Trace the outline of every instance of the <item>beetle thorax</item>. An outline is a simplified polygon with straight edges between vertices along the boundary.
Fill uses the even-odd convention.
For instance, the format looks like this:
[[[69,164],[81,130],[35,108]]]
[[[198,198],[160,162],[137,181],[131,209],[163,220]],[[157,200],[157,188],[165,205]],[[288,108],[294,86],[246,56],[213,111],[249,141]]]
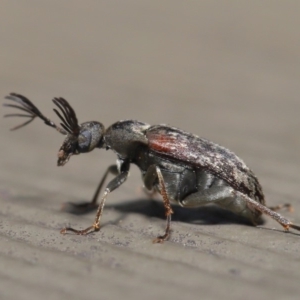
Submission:
[[[148,143],[147,139],[144,133],[145,131],[150,125],[136,121],[130,120],[120,121],[114,124],[108,128],[105,134],[104,141],[104,146],[109,149],[111,149],[117,153],[118,157],[125,159],[129,158],[134,154],[136,149],[139,145],[144,144],[144,145]]]

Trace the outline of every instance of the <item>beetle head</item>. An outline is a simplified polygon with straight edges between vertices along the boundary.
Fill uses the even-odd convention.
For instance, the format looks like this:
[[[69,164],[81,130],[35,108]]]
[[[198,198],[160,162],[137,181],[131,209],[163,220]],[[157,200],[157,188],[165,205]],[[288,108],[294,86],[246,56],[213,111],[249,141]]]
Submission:
[[[64,130],[67,136],[59,150],[58,154],[58,158],[57,165],[62,166],[66,164],[72,155],[77,154],[84,153],[92,151],[96,146],[100,147],[102,143],[102,140],[104,132],[104,126],[100,123],[95,121],[85,122],[78,126],[78,121],[74,110],[66,100],[62,98],[54,98],[53,101],[58,107],[61,111],[54,109],[55,112],[62,122],[60,124]]]
[[[68,133],[62,145],[59,150],[58,154],[58,158],[57,165],[62,166],[67,163],[70,158],[73,154],[77,154],[84,153],[92,151],[95,147],[101,147],[104,131],[104,126],[98,122],[92,121],[83,123],[79,126],[79,130],[78,134]]]

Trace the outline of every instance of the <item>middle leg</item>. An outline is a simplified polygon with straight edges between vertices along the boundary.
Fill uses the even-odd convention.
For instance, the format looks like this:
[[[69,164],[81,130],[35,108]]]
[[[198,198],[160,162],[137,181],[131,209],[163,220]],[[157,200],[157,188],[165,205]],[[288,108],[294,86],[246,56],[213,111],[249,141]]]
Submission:
[[[159,167],[155,165],[151,165],[148,169],[144,177],[144,179],[145,187],[150,190],[152,189],[154,185],[156,180],[158,179],[160,190],[163,200],[163,202],[165,210],[166,222],[166,226],[164,234],[159,236],[155,239],[154,238],[153,243],[162,243],[169,238],[171,230],[171,216],[173,213],[168,195],[166,189],[165,182],[161,171]]]

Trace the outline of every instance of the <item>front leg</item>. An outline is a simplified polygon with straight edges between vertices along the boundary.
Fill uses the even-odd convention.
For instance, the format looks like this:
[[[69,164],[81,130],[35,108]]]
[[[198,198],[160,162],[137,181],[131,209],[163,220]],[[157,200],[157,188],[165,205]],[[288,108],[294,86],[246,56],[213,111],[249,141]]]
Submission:
[[[69,231],[73,232],[79,235],[85,235],[91,232],[100,230],[100,221],[101,217],[108,194],[120,186],[125,182],[128,177],[129,171],[129,164],[130,163],[124,162],[120,168],[121,173],[117,175],[114,179],[109,182],[106,188],[102,197],[99,205],[97,211],[94,223],[90,226],[83,230],[78,230],[71,227],[67,227],[62,229],[60,232],[64,234]],[[99,187],[98,188],[95,195],[97,194]]]
[[[166,220],[166,226],[165,233],[162,235],[153,240],[153,243],[162,243],[169,238],[171,229],[170,224],[171,226],[171,216],[173,213],[168,195],[166,189],[165,182],[163,176],[159,167],[155,165],[151,165],[148,169],[144,177],[144,183],[147,189],[151,190],[156,180],[158,179],[160,190],[160,192],[163,198],[163,202],[165,210]]]

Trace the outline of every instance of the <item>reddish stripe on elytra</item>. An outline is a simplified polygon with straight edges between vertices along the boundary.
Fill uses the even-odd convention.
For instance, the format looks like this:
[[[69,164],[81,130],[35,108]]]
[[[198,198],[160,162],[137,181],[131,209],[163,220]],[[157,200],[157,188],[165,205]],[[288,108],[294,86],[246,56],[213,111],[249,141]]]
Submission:
[[[147,136],[149,143],[149,148],[159,152],[168,153],[174,151],[174,147],[176,144],[176,138],[171,136],[160,134],[149,133]]]

